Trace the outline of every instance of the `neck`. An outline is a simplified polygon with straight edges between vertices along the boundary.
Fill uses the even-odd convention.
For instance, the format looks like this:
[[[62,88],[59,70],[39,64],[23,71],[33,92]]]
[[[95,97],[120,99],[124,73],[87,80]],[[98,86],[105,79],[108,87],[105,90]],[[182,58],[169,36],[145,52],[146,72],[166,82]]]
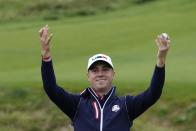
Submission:
[[[105,95],[110,91],[112,87],[104,90],[98,90],[92,87],[92,89],[97,96],[104,97],[104,95]]]

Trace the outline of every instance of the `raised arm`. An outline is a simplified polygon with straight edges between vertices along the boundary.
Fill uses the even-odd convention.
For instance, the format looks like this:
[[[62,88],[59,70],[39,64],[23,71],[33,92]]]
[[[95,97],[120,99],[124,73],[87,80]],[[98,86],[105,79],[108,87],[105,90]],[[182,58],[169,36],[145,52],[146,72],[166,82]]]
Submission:
[[[163,34],[161,34],[156,38],[156,42],[158,49],[157,57],[157,61],[153,75],[151,81],[149,88],[147,89],[143,92],[136,96],[126,96],[126,102],[129,116],[131,120],[135,119],[137,117],[141,114],[157,101],[160,97],[162,92],[163,84],[164,86],[165,74],[165,64],[166,56],[170,46],[170,43],[169,36],[167,36]]]
[[[42,60],[42,65],[41,70],[43,83],[44,89],[47,94],[52,101],[65,113],[66,113],[72,120],[74,116],[76,111],[77,106],[79,102],[80,96],[78,95],[71,94],[67,92],[62,88],[57,85],[55,75],[53,68],[50,50],[50,42],[53,34],[49,33],[48,27],[47,25],[40,29],[39,33],[40,37]]]

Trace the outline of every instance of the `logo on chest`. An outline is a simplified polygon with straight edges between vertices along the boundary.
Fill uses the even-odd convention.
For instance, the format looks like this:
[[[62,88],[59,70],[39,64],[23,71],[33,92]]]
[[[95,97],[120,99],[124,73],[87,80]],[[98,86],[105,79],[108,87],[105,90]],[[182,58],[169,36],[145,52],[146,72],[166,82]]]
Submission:
[[[114,105],[112,108],[113,113],[114,112],[118,112],[120,109],[119,105]]]

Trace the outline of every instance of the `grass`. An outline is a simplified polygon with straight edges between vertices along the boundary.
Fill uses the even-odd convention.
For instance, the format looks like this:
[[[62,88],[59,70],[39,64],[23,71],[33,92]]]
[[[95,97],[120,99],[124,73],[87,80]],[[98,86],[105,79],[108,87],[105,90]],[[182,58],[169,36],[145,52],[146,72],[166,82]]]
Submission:
[[[16,1],[14,0],[0,0],[0,18],[1,16],[0,22],[16,21],[31,20],[39,19],[46,20],[58,20],[65,17],[84,16],[88,16],[95,15],[100,13],[107,12],[115,10],[126,7],[129,5],[138,3],[136,2],[141,0],[58,0],[54,2],[53,0],[27,0],[29,1],[21,0]],[[146,1],[152,1],[150,0],[143,0]]]
[[[54,131],[59,130],[65,130],[69,124],[68,118],[51,103],[43,92],[40,71],[40,49],[38,35],[39,28],[48,23],[51,31],[55,34],[52,41],[52,51],[54,66],[58,83],[67,90],[74,92],[79,92],[89,85],[86,81],[86,66],[88,57],[96,53],[104,53],[108,54],[113,58],[113,62],[115,66],[116,76],[114,83],[118,86],[118,94],[123,95],[129,93],[136,94],[144,90],[148,86],[156,60],[156,48],[154,41],[157,34],[163,32],[167,32],[170,34],[172,41],[171,49],[168,55],[166,66],[166,81],[164,91],[160,101],[136,121],[133,130],[152,130],[184,131],[182,130],[192,131],[196,128],[194,122],[196,118],[195,109],[196,92],[195,71],[196,62],[195,61],[195,25],[196,21],[195,17],[196,2],[189,0],[187,1],[183,0],[179,1],[175,0],[171,1],[159,1],[138,6],[132,6],[128,8],[104,14],[86,17],[76,17],[54,21],[26,21],[18,23],[4,23],[0,24],[0,59],[1,63],[0,68],[0,130],[5,131],[23,131],[40,130],[38,131],[50,130]]]

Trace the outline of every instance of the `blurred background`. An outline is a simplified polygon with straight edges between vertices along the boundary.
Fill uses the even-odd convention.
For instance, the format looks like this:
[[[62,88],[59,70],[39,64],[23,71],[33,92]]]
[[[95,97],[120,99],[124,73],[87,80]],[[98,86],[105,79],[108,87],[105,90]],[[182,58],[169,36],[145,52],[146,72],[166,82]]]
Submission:
[[[58,85],[70,92],[79,93],[89,85],[86,79],[86,68],[88,58],[94,54],[99,53],[107,54],[111,56],[115,67],[116,75],[114,83],[117,87],[117,91],[119,95],[135,95],[146,89],[149,85],[156,62],[156,57],[157,49],[155,43],[155,39],[158,34],[165,32],[169,34],[172,41],[166,64],[166,81],[161,99],[152,107],[135,121],[131,131],[195,131],[196,127],[196,61],[196,46],[195,42],[196,28],[196,0],[0,0],[0,101],[0,131],[73,131],[69,120],[48,98],[43,90],[40,68],[41,64],[40,44],[38,32],[41,27],[48,24],[53,35],[51,52]]]

